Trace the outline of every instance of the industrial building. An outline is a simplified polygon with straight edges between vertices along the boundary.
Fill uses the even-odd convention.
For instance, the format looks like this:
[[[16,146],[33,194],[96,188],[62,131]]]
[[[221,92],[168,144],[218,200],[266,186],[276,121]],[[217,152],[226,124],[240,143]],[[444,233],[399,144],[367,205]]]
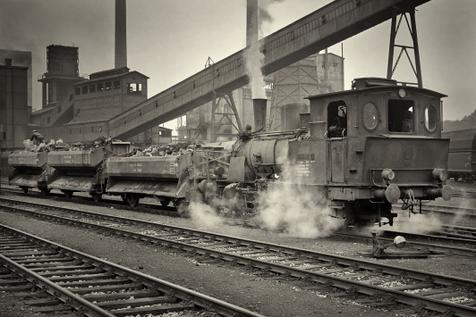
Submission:
[[[274,131],[295,129],[299,127],[299,114],[309,112],[309,101],[306,97],[317,94],[344,90],[344,57],[331,53],[324,53],[312,55],[277,71],[265,78],[266,85],[265,90],[268,103],[267,128]],[[216,98],[216,110],[214,111],[213,100],[187,113],[184,120],[180,117],[178,131],[180,139],[207,140],[229,140],[236,136],[238,126],[253,125],[254,119],[252,108],[252,100],[251,89],[249,85],[233,91],[231,95]],[[235,105],[238,116],[231,109]]]
[[[0,138],[2,150],[11,150],[21,148],[25,138],[29,137],[28,127],[31,109],[28,105],[28,67],[14,65],[12,59],[6,58],[0,66]]]

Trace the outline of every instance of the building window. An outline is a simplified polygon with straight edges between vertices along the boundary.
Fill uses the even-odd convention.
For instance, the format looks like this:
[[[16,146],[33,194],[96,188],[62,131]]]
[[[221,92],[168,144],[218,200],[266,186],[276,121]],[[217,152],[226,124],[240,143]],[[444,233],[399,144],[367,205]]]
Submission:
[[[75,88],[75,93],[76,95],[80,95],[81,91],[82,90],[78,87]]]
[[[111,90],[111,82],[105,82],[105,90],[107,91]]]
[[[104,90],[104,88],[103,83],[98,83],[97,86],[97,91],[99,92],[103,92]]]
[[[89,91],[92,93],[96,91],[96,85],[94,84],[90,84],[89,87]]]
[[[142,91],[142,84],[140,83],[129,83],[128,86],[128,93],[133,94],[140,94]]]
[[[88,86],[83,86],[82,89],[82,94],[87,94],[88,92]]]
[[[120,81],[114,81],[113,84],[113,88],[115,89],[119,89],[120,87]]]

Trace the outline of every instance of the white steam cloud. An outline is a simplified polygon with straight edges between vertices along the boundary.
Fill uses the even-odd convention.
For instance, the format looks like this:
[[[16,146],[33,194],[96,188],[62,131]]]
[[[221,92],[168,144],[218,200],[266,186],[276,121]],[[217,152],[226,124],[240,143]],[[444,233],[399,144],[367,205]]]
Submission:
[[[441,229],[443,224],[438,216],[434,214],[413,214],[409,217],[401,213],[395,220],[393,228],[384,228],[387,229],[392,229],[401,231],[405,232],[418,233],[422,234],[429,233],[433,231],[437,231]]]
[[[280,180],[270,186],[267,191],[260,194],[257,220],[261,227],[271,230],[277,230],[294,237],[307,238],[314,238],[328,236],[341,227],[344,223],[343,219],[332,218],[332,213],[327,200],[322,193],[316,191],[315,186],[306,186],[301,181],[299,168],[290,164],[284,164]]]
[[[196,225],[210,229],[217,228],[223,224],[224,219],[219,216],[216,208],[202,202],[198,201],[192,201],[189,206],[189,210],[191,219]]]
[[[344,224],[344,220],[332,217],[332,213],[327,200],[322,193],[317,192],[315,186],[306,186],[301,181],[299,168],[287,163],[283,166],[280,180],[271,183],[267,190],[259,193],[256,215],[253,219],[256,225],[260,228],[267,230],[280,232],[290,236],[302,238],[315,238],[329,236]],[[192,221],[198,226],[210,229],[222,227],[230,219],[223,214],[232,214],[240,209],[238,199],[221,199],[214,197],[209,205],[196,199],[190,203],[189,210]]]
[[[262,67],[264,66],[264,56],[259,39],[264,33],[264,27],[265,23],[272,23],[274,20],[269,10],[269,6],[274,3],[285,1],[283,0],[257,0],[258,6],[255,13],[248,17],[251,19],[247,23],[248,32],[247,33],[247,40],[248,46],[245,52],[246,66],[247,72],[250,79],[250,83],[252,95],[252,98],[266,98],[265,85],[266,85],[262,71]],[[258,18],[254,18],[256,13]]]
[[[246,66],[248,75],[250,79],[251,93],[252,91],[252,98],[266,98],[265,89],[264,90],[265,85],[264,76],[261,69],[264,63],[264,55],[260,48],[260,42],[252,42],[250,47],[246,51]]]

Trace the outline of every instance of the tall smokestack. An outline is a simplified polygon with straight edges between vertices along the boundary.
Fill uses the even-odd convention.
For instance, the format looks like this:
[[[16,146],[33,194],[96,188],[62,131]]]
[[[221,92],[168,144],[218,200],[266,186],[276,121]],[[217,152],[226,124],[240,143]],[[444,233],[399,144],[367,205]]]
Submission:
[[[247,48],[258,42],[258,30],[259,26],[258,13],[258,0],[247,0],[247,10],[246,33],[246,40]]]
[[[263,131],[265,130],[266,122],[267,100],[267,99],[260,98],[256,98],[252,100],[253,102],[254,124],[254,131],[258,131],[262,130]]]
[[[115,68],[120,68],[127,67],[127,44],[126,37],[127,39],[126,22],[126,0],[116,0],[115,5]]]

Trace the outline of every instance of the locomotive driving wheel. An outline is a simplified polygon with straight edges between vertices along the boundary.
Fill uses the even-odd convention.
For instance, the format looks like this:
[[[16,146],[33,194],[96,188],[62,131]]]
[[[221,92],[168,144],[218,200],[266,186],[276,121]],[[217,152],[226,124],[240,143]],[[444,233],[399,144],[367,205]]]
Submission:
[[[93,199],[93,201],[97,203],[98,202],[100,202],[102,198],[102,195],[99,193],[94,192],[92,193],[91,194],[91,195]]]
[[[71,199],[73,195],[73,191],[69,190],[62,190],[62,191],[64,195],[67,199]]]
[[[125,199],[128,204],[132,207],[137,207],[139,203],[139,196],[136,194],[128,193],[126,194],[125,195]]]
[[[166,207],[168,206],[171,200],[169,199],[160,199],[160,202],[161,206]]]

